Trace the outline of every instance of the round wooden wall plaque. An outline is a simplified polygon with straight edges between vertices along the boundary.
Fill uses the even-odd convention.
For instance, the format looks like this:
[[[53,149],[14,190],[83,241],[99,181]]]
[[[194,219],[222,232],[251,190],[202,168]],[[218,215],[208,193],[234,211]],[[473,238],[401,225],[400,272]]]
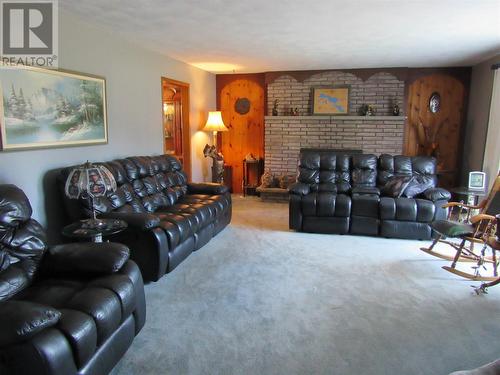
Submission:
[[[441,98],[439,93],[437,92],[433,92],[430,97],[429,100],[429,109],[431,113],[435,113],[439,112],[441,104]]]
[[[248,113],[250,109],[250,103],[249,99],[245,98],[238,98],[235,103],[235,111],[240,114],[243,115]]]

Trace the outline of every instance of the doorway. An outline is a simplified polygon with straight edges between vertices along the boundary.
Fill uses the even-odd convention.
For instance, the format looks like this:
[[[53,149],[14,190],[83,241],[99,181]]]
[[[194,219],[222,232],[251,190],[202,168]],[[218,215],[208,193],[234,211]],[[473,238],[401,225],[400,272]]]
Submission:
[[[162,92],[162,117],[163,139],[163,153],[172,155],[179,159],[189,179],[191,178],[190,141],[189,110],[189,84],[164,77],[161,78]]]

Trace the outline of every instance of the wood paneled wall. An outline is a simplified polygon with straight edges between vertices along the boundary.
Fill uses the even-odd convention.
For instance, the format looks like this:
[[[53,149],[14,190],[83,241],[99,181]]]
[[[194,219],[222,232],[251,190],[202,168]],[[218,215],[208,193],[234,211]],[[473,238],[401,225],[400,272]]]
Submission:
[[[265,103],[265,87],[263,74],[235,74],[231,75],[216,75],[218,109],[222,112],[223,121],[230,131],[224,132],[219,132],[218,144],[224,156],[226,165],[232,166],[232,187],[234,193],[242,193],[243,169],[243,160],[248,153],[252,153],[257,158],[264,158],[264,125]],[[250,102],[250,109],[247,114],[236,113],[235,104],[239,98],[247,98]]]
[[[466,89],[463,82],[447,74],[437,73],[418,78],[408,85],[407,116],[408,116],[405,134],[405,143],[404,154],[409,155],[431,155],[436,157],[438,162],[439,180],[441,186],[447,187],[456,186],[460,164],[463,139],[462,132],[465,115],[466,101]],[[441,99],[439,112],[433,114],[429,109],[429,99],[434,92],[439,93]],[[423,147],[422,142],[423,135],[434,142],[435,151],[430,147]],[[418,132],[421,132],[420,138]]]

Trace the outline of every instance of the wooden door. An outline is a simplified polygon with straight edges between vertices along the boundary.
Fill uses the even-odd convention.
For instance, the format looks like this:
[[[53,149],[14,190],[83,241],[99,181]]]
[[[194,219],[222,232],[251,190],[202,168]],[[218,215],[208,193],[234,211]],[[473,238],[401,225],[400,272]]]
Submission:
[[[189,85],[190,84],[163,77],[161,78],[162,88],[162,109],[163,125],[164,147],[164,153],[174,155],[180,160],[189,179],[191,178],[190,141],[189,108]]]
[[[248,153],[252,153],[257,158],[264,158],[264,115],[265,111],[264,102],[264,87],[253,80],[245,79],[237,79],[228,83],[222,87],[219,94],[220,102],[220,108],[224,123],[230,131],[219,133],[219,141],[222,153],[224,156],[225,164],[232,167],[232,187],[234,193],[242,193],[243,170],[243,161]],[[247,98],[250,104],[248,112],[243,114],[239,113],[235,107],[237,100]]]
[[[465,97],[465,89],[463,84],[456,78],[443,74],[434,74],[419,78],[409,85],[408,94],[408,103],[407,112],[408,116],[405,133],[405,154],[410,156],[419,155],[431,155],[437,158],[440,185],[446,187],[455,186],[457,178],[460,160],[459,155],[461,148],[461,132],[464,119]],[[435,114],[429,109],[429,100],[434,93],[438,93],[440,97],[440,108]]]

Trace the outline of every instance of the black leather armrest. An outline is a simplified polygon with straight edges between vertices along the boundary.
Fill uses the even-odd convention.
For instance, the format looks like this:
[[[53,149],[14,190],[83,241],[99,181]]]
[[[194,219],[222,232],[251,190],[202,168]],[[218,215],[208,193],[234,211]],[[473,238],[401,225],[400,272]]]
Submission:
[[[26,301],[6,301],[0,303],[0,347],[8,345],[12,345],[28,339],[44,329],[55,325],[59,321],[61,314],[59,311],[48,306]]]
[[[354,194],[371,194],[380,195],[380,191],[377,187],[365,186],[360,186],[352,188],[351,193]]]
[[[148,213],[128,213],[112,212],[104,213],[99,215],[100,218],[108,218],[124,220],[128,225],[130,227],[134,229],[147,230],[158,227],[160,224],[160,219],[156,215]]]
[[[228,192],[229,188],[223,184],[213,183],[188,183],[187,186],[189,194],[204,194],[217,195],[221,195]]]
[[[288,191],[291,194],[302,195],[306,195],[310,193],[310,186],[307,184],[299,182],[296,182],[289,186]]]
[[[445,200],[447,201],[451,199],[451,193],[445,189],[441,188],[431,188],[426,190],[423,194],[425,198],[434,202],[441,200]]]
[[[129,258],[129,249],[124,245],[117,243],[106,242],[102,243],[71,243],[59,245],[49,248],[48,252],[44,260],[45,266],[48,272],[66,274],[75,272],[80,273],[87,273],[110,274],[119,271]]]

